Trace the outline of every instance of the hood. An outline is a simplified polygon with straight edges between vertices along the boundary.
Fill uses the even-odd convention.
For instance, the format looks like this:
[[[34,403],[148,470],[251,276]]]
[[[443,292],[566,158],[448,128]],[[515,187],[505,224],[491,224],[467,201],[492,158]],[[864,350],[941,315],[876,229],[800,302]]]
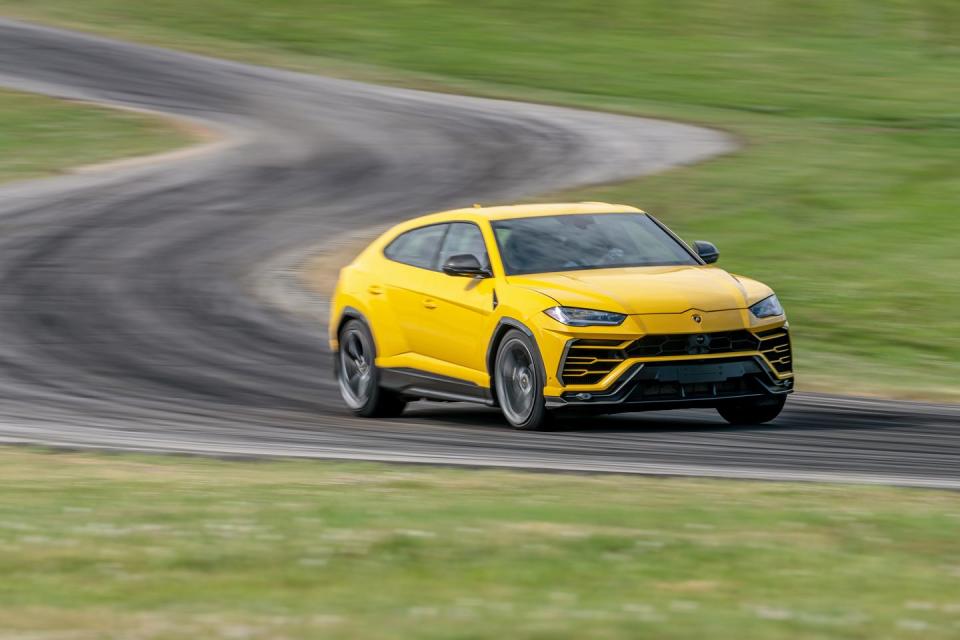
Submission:
[[[702,266],[666,266],[662,267],[637,267],[610,269],[596,269],[509,277],[510,284],[535,290],[552,298],[562,305],[603,310],[631,314],[668,313],[681,313],[688,310],[715,311],[745,308],[772,293],[769,288],[758,282],[732,275],[721,269]]]

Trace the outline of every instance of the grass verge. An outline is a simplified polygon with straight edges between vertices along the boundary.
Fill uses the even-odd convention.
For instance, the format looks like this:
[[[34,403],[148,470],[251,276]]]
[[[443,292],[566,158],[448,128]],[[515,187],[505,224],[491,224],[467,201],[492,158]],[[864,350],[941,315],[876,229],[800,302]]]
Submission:
[[[793,322],[801,385],[838,392],[877,393],[904,397],[960,399],[960,343],[955,320],[960,314],[960,255],[953,246],[960,230],[960,115],[960,4],[943,0],[841,0],[789,3],[766,0],[690,0],[666,3],[655,0],[563,0],[559,2],[483,2],[376,0],[360,3],[322,3],[300,0],[132,3],[121,0],[0,0],[0,7],[11,13],[219,55],[371,79],[694,121],[738,133],[748,146],[739,154],[643,180],[564,196],[627,201],[656,213],[688,237],[707,237],[722,246],[722,266],[765,280],[779,291]]]
[[[138,113],[104,108],[0,89],[0,182],[30,179],[61,173],[74,167],[129,157],[153,154],[188,144],[196,139],[196,134],[162,119]]]
[[[318,462],[235,462],[0,449],[0,638],[74,638],[528,638],[955,638],[960,632],[960,544],[955,534],[960,517],[956,493],[888,488],[603,476],[577,476]]]

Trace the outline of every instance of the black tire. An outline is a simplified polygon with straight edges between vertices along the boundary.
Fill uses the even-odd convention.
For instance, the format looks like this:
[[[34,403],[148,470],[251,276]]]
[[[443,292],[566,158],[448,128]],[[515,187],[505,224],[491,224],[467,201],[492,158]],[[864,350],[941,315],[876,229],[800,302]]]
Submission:
[[[503,338],[499,344],[494,365],[493,380],[499,405],[505,418],[510,425],[519,430],[541,430],[549,427],[550,415],[546,409],[543,391],[545,383],[542,364],[539,359],[538,351],[530,338],[518,330],[510,330]]]
[[[731,425],[758,425],[772,421],[782,412],[787,396],[775,396],[758,400],[749,400],[733,402],[716,407],[718,412]]]
[[[397,394],[380,386],[380,372],[375,363],[375,345],[371,332],[365,323],[355,318],[345,323],[338,336],[338,349],[335,359],[335,374],[342,398],[352,412],[356,415],[364,417],[392,417],[400,415],[406,406],[406,400]]]

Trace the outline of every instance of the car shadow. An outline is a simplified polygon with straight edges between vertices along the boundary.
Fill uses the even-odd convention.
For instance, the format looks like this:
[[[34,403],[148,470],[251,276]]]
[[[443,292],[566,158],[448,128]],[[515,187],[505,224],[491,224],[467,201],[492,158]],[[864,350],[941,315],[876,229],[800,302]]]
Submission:
[[[557,419],[550,427],[549,432],[568,433],[588,432],[596,434],[611,433],[724,433],[820,431],[836,431],[856,429],[868,429],[875,431],[902,428],[904,421],[888,415],[879,420],[877,416],[806,406],[791,408],[789,403],[782,415],[772,422],[761,425],[729,425],[712,409],[686,409],[593,416],[569,416]],[[515,432],[504,420],[499,410],[469,404],[418,402],[410,405],[401,420],[415,420],[424,423],[446,424],[463,428],[497,429]]]
[[[711,409],[687,409],[670,412],[657,412],[591,416],[570,416],[556,419],[547,431],[572,433],[579,432],[602,433],[633,432],[698,432],[744,430],[754,430],[762,427],[740,427],[729,425]],[[446,405],[421,402],[410,405],[400,420],[411,419],[424,422],[444,423],[457,426],[514,431],[505,421],[499,410],[471,405]]]

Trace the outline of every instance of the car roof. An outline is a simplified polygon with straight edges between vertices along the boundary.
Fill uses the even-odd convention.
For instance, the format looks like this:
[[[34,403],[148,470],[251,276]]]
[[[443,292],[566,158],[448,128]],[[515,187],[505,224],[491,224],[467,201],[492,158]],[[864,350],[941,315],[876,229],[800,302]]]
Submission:
[[[561,215],[634,212],[643,213],[640,209],[631,206],[598,202],[571,203],[523,204],[501,206],[485,207],[479,205],[440,212],[419,217],[408,221],[404,226],[413,226],[457,220],[497,220],[534,217],[552,215]]]

